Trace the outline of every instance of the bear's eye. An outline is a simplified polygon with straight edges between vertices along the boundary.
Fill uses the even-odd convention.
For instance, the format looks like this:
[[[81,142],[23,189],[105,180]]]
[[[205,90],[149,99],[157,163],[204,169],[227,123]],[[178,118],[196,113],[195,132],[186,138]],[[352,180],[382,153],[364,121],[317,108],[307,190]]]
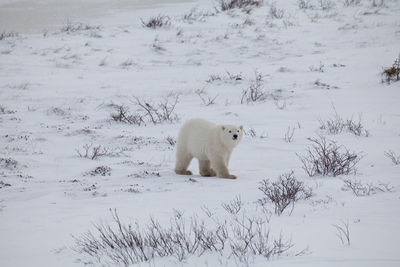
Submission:
[[[231,129],[230,131],[229,129],[229,133],[232,133]]]
[[[239,130],[236,131],[239,132]]]

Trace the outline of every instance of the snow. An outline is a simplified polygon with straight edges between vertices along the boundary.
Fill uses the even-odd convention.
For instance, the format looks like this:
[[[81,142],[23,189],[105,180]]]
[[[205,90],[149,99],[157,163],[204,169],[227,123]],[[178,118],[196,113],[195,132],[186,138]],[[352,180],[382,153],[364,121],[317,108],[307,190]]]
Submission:
[[[151,216],[167,223],[175,210],[205,218],[204,206],[227,220],[231,216],[220,206],[240,195],[248,213],[263,216],[254,203],[263,196],[258,187],[262,179],[275,180],[280,174],[293,170],[297,179],[312,187],[314,194],[310,199],[297,202],[292,214],[272,215],[269,223],[272,231],[291,238],[294,252],[309,248],[303,256],[285,255],[267,262],[261,256],[250,260],[251,266],[399,266],[400,262],[400,202],[400,169],[383,154],[390,149],[400,155],[400,82],[389,84],[382,83],[380,74],[384,67],[389,67],[399,55],[400,31],[400,1],[386,0],[383,6],[373,7],[370,0],[348,8],[340,1],[328,10],[321,10],[315,0],[313,9],[300,10],[296,1],[279,1],[274,4],[285,12],[283,19],[271,18],[269,1],[247,13],[240,9],[216,13],[216,3],[208,0],[188,2],[151,5],[144,9],[132,4],[132,8],[124,8],[127,2],[99,5],[97,16],[83,11],[70,22],[99,27],[69,33],[60,31],[60,21],[43,21],[25,30],[8,24],[4,31],[19,30],[20,34],[0,40],[0,104],[4,111],[0,113],[0,158],[16,160],[17,165],[7,166],[0,162],[0,181],[11,186],[0,187],[0,266],[82,266],[86,258],[73,250],[74,238],[93,228],[93,223],[111,220],[109,209],[116,209],[124,222],[138,221],[144,226]],[[217,123],[243,125],[245,130],[255,129],[256,137],[246,135],[232,154],[229,171],[239,177],[235,180],[202,177],[198,175],[197,162],[193,161],[189,169],[195,173],[194,182],[173,172],[175,158],[174,147],[166,141],[167,136],[175,137],[183,121],[194,117],[201,117]],[[311,144],[307,138],[322,135],[353,151],[362,153],[363,157],[357,166],[358,173],[334,177],[308,177],[297,155],[304,155]],[[181,117],[179,122],[139,126],[112,121],[111,116],[115,111],[111,104],[128,106],[131,112],[135,110],[134,96],[156,103],[173,94],[179,95],[176,113]],[[318,120],[332,118],[336,111],[343,118],[357,118],[361,114],[362,123],[369,132],[368,138],[344,132],[336,135],[321,132]],[[195,255],[181,262],[173,258],[155,258],[153,266],[244,266],[228,255],[210,254],[199,257]],[[343,180],[348,178],[374,184],[385,183],[393,187],[392,191],[361,197],[342,190]],[[264,90],[275,95],[262,102],[240,104],[242,90],[248,88],[256,72],[262,73]],[[84,144],[103,145],[113,154],[94,160],[79,157],[77,150],[83,151]],[[141,21],[160,14],[169,15],[171,23],[169,27],[154,29],[144,28]],[[343,246],[332,225],[348,220],[352,244]],[[88,173],[98,166],[111,167],[111,175],[93,177]],[[205,106],[195,91],[201,89],[216,100],[214,105]],[[289,126],[295,129],[292,143],[285,142],[284,136]],[[190,22],[182,19],[193,7],[198,18]],[[230,80],[227,73],[241,75],[241,80]],[[46,23],[52,23],[45,32],[38,29]],[[217,75],[222,79],[208,82],[211,75]],[[19,5],[18,0],[1,3]],[[315,85],[316,80],[331,87]],[[315,71],[322,64],[323,72]]]

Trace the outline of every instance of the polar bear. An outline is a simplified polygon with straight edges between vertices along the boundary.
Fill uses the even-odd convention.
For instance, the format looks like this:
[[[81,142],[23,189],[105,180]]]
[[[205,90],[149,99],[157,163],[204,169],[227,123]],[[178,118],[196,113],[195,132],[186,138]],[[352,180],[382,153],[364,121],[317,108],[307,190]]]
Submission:
[[[187,175],[192,175],[191,171],[187,170],[192,158],[197,158],[199,161],[200,176],[217,176],[221,178],[227,178],[236,179],[235,175],[230,174],[228,168],[227,168],[231,154],[233,150],[241,140],[243,135],[243,126],[238,127],[231,125],[217,125],[203,119],[192,119],[184,123],[184,124],[180,130],[177,141],[176,162],[175,172],[178,174]]]

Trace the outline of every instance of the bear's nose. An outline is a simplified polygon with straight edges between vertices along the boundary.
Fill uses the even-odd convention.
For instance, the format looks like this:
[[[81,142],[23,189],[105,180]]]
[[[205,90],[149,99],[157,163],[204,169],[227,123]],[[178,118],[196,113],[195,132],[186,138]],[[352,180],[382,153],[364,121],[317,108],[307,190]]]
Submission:
[[[236,140],[238,136],[237,134],[234,134],[233,137],[234,140]]]

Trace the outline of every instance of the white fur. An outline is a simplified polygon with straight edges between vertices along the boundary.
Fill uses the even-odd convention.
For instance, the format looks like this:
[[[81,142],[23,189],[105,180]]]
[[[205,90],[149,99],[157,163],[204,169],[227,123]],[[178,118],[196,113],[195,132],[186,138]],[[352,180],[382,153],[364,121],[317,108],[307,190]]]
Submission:
[[[187,169],[193,157],[199,160],[200,175],[205,176],[216,176],[223,178],[236,178],[236,176],[229,174],[228,165],[231,153],[242,138],[243,132],[243,126],[238,127],[231,125],[218,125],[202,119],[191,119],[183,125],[179,133],[177,142],[176,163],[175,172],[178,174],[192,175]],[[236,139],[234,139],[234,135],[238,135]]]

